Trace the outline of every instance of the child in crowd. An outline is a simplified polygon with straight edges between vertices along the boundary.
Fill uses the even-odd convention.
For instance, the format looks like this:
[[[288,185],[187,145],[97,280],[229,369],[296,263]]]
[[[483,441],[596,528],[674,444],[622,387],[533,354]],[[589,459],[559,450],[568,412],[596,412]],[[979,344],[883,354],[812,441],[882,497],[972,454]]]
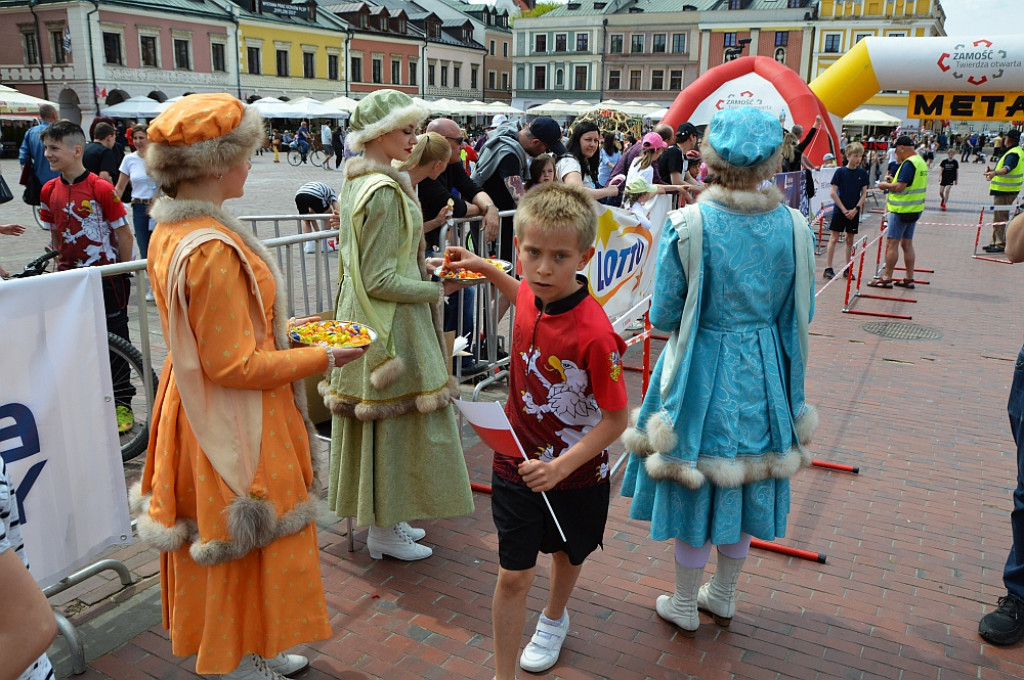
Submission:
[[[531,161],[529,169],[530,178],[524,186],[527,191],[535,186],[546,184],[555,180],[555,175],[556,163],[554,157],[549,154],[540,154]]]
[[[512,338],[509,396],[505,411],[530,460],[495,453],[492,476],[492,511],[499,542],[499,572],[492,605],[496,680],[512,680],[538,553],[552,553],[551,582],[546,606],[540,616],[536,632],[518,660],[522,669],[536,674],[554,666],[570,626],[566,607],[586,557],[602,543],[609,502],[608,446],[623,432],[627,422],[627,397],[622,374],[623,340],[616,334],[600,305],[589,295],[588,281],[578,274],[593,255],[597,224],[592,198],[579,187],[552,182],[526,193],[515,214],[515,244],[524,279],[518,280],[462,248],[447,248],[453,264],[484,274],[504,296],[517,305]],[[562,541],[540,493],[545,492],[567,540]],[[563,406],[554,408],[555,393]]]
[[[948,150],[947,158],[940,162],[941,175],[940,178],[940,196],[941,210],[946,212],[949,195],[952,185],[957,184],[959,163],[955,158],[956,151],[951,146]]]
[[[40,219],[44,227],[50,231],[52,248],[58,251],[57,269],[60,271],[132,261],[134,240],[125,209],[112,184],[86,170],[82,161],[86,141],[84,132],[79,125],[67,120],[58,120],[50,125],[41,135],[50,169],[61,174],[45,184],[40,191],[41,206]],[[126,274],[103,277],[102,284],[107,331],[121,337],[130,343],[127,311],[131,284]],[[135,393],[124,360],[110,354],[118,429],[120,433],[130,431],[135,424],[130,402]]]
[[[657,188],[641,177],[635,177],[631,182],[627,183],[624,194],[623,207],[631,212],[631,213],[645,229],[650,230],[652,225],[650,220],[651,200],[657,193]]]
[[[310,181],[300,187],[294,198],[297,210],[301,214],[325,214],[338,212],[338,197],[332,188],[323,182],[315,181]],[[321,230],[318,223],[312,220],[302,220],[302,233],[309,233]],[[310,254],[318,251],[317,241],[307,241],[303,248],[303,253]],[[326,246],[332,251],[337,250],[336,241],[332,239],[325,242]],[[328,228],[336,228],[332,226]]]
[[[837,167],[836,158],[834,154],[830,153],[826,153],[823,158],[822,168],[833,168]]]
[[[831,279],[835,277],[832,263],[835,247],[841,235],[845,233],[846,263],[852,258],[854,236],[858,233],[861,214],[866,198],[869,181],[867,172],[860,167],[864,152],[863,146],[858,142],[848,143],[846,150],[847,165],[837,169],[832,179],[831,195],[834,202],[832,221],[830,227],[831,234],[826,251],[826,267],[823,273],[824,278]],[[854,278],[852,271],[848,267],[844,272],[844,277]]]
[[[645,135],[642,140],[642,151],[633,161],[628,170],[626,180],[627,184],[637,176],[643,177],[649,183],[653,183],[653,165],[660,157],[663,152],[667,147],[667,143],[658,133],[650,132]]]

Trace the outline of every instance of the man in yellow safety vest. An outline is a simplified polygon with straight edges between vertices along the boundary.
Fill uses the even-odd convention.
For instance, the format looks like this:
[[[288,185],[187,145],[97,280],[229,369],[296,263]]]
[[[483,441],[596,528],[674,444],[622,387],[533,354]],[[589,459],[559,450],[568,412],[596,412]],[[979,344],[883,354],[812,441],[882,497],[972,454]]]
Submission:
[[[885,265],[883,271],[867,284],[872,287],[891,288],[895,285],[907,288],[915,288],[914,277],[915,254],[912,241],[916,224],[924,209],[929,170],[925,161],[916,153],[914,141],[904,134],[896,140],[894,150],[899,165],[894,177],[890,175],[885,182],[879,182],[877,187],[888,191]],[[902,280],[894,281],[893,276],[901,248],[904,254],[905,276]]]
[[[1024,150],[1020,145],[1021,132],[1012,128],[1004,137],[1004,144],[1007,148],[1000,158],[994,170],[987,170],[984,174],[985,179],[990,181],[990,191],[995,209],[993,213],[994,222],[993,227],[992,242],[983,248],[986,252],[1003,252],[1006,244],[1006,223],[1009,217],[1009,210],[999,210],[999,206],[1010,206],[1024,184]]]

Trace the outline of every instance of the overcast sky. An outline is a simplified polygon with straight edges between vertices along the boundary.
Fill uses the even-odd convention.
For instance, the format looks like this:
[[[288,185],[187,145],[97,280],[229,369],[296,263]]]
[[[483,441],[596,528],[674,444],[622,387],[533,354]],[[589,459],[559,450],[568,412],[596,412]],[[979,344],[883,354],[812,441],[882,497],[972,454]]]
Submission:
[[[989,35],[1024,34],[1024,0],[940,0],[946,15],[945,31],[949,35],[959,35],[983,37]]]

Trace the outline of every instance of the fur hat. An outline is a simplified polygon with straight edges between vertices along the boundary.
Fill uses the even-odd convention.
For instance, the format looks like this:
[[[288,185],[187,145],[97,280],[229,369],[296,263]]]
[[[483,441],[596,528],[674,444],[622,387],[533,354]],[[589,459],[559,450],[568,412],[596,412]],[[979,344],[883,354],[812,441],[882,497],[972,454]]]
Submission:
[[[167,108],[149,125],[147,133],[151,143],[146,153],[146,171],[149,176],[170,195],[182,181],[194,180],[218,172],[225,172],[248,158],[261,143],[264,136],[264,126],[257,110],[244,104],[231,94],[191,94]]]
[[[350,150],[355,153],[361,152],[367,142],[394,130],[410,125],[417,125],[428,117],[429,111],[404,93],[391,89],[381,89],[373,92],[359,101],[349,120],[350,130],[347,140]]]

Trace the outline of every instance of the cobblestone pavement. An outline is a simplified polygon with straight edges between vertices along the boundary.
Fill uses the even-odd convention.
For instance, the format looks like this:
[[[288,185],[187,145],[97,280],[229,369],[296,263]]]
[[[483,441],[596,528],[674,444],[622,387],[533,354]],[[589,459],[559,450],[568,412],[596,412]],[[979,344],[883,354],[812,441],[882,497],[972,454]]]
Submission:
[[[858,475],[811,467],[794,478],[788,535],[778,543],[826,554],[825,565],[754,549],[740,582],[737,614],[730,628],[722,630],[705,618],[696,638],[683,638],[654,614],[653,599],[673,586],[672,545],[648,540],[646,524],[628,519],[628,504],[614,492],[604,549],[588,562],[570,606],[574,622],[559,663],[544,677],[561,679],[606,678],[617,680],[820,678],[912,680],[962,678],[1008,679],[1024,677],[1021,648],[999,649],[981,641],[976,624],[1004,592],[1000,574],[1010,542],[1009,513],[1016,478],[1015,453],[1006,423],[1005,403],[1023,328],[1016,304],[1020,274],[1015,268],[971,258],[979,209],[988,203],[980,165],[966,165],[946,213],[938,211],[936,167],[929,190],[928,207],[916,236],[919,266],[936,271],[913,291],[885,292],[917,303],[860,298],[854,310],[913,314],[912,323],[937,331],[938,340],[891,340],[864,331],[865,323],[885,320],[842,313],[845,281],[840,278],[817,298],[807,390],[822,416],[812,448],[817,459],[860,466]],[[363,532],[356,531],[357,550],[349,553],[346,523],[327,518],[320,531],[321,563],[334,637],[302,648],[313,662],[303,678],[433,678],[485,680],[493,675],[489,605],[498,563],[488,496],[478,495],[473,516],[423,523],[435,556],[421,562],[373,561],[362,547]],[[86,643],[89,667],[83,678],[194,678],[194,659],[175,658],[160,623],[156,554],[135,545],[113,553],[129,565],[138,582],[126,590],[103,574],[50,600],[72,615]],[[291,192],[308,177],[338,177],[321,171],[274,166],[267,156],[256,159],[246,198],[230,207],[238,212],[291,212]],[[25,237],[0,239],[0,263],[25,262],[46,237],[33,226]],[[487,483],[489,453],[467,439],[467,460],[473,480]],[[547,562],[542,560],[528,607],[536,613],[547,591]],[[62,675],[70,672],[64,642],[59,638],[51,649]],[[26,219],[19,203],[0,207],[0,222]],[[639,404],[639,375],[629,372],[631,402]],[[873,239],[879,216],[867,218],[861,231]],[[5,177],[17,176],[10,161],[2,161]],[[869,277],[874,250],[861,277]]]

